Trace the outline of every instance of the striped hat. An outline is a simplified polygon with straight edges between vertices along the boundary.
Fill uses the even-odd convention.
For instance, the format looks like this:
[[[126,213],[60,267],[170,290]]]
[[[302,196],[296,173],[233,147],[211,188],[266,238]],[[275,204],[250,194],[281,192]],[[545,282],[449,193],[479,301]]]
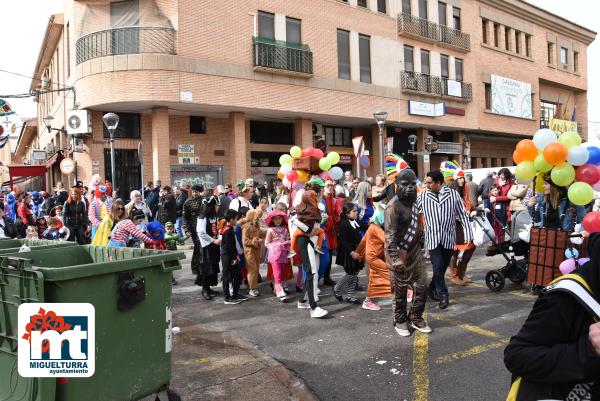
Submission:
[[[403,170],[409,167],[408,163],[400,156],[392,153],[387,155],[385,161],[385,170],[387,178],[390,182],[394,181],[398,173]]]

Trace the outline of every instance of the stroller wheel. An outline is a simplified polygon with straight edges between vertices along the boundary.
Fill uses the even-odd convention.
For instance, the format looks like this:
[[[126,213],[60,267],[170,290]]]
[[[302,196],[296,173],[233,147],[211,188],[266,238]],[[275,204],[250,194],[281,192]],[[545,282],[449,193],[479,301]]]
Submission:
[[[505,277],[501,272],[496,270],[492,270],[487,273],[485,279],[487,287],[492,291],[496,292],[502,290],[505,284]]]

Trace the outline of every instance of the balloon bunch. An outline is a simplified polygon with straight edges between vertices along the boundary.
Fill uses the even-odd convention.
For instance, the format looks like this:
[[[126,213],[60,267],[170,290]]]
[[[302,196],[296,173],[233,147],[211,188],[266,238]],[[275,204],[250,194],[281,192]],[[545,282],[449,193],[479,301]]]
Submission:
[[[313,148],[308,148],[302,149],[298,146],[292,146],[289,153],[280,156],[279,161],[281,166],[278,172],[278,176],[282,181],[283,185],[289,188],[296,187],[301,188],[303,184],[309,180],[311,174],[317,174],[324,180],[330,179],[337,180],[343,178],[343,171],[340,167],[336,166],[340,159],[340,155],[336,152],[329,152],[326,156],[321,149]],[[302,168],[298,167],[302,164]]]
[[[543,174],[550,172],[551,181],[558,186],[568,187],[568,198],[573,205],[585,205],[591,202],[594,196],[594,190],[600,191],[600,148],[593,146],[588,143],[582,144],[582,139],[577,132],[569,131],[557,136],[555,132],[549,129],[539,129],[531,140],[527,139],[519,141],[513,154],[513,159],[517,165],[515,175],[518,180],[525,183],[531,182],[534,178],[538,176],[538,184],[542,182]]]

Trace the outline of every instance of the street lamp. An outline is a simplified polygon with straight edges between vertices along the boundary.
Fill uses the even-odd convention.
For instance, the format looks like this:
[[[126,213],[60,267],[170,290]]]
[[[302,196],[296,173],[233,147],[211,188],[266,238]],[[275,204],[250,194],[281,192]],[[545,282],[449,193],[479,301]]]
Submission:
[[[382,174],[385,174],[384,165],[385,161],[385,157],[384,130],[385,123],[388,116],[388,111],[381,109],[374,111],[373,116],[377,124],[379,129],[380,149],[379,148],[380,154],[380,170]]]
[[[116,188],[115,160],[114,143],[114,133],[118,126],[119,120],[119,116],[114,113],[108,113],[103,115],[103,121],[110,135],[110,145],[111,167],[111,174],[113,192]]]

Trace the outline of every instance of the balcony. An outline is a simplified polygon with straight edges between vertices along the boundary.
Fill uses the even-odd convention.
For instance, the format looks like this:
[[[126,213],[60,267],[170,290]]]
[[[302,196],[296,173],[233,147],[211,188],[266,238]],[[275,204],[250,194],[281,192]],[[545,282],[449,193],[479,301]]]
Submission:
[[[398,35],[411,37],[437,44],[441,46],[450,48],[464,52],[470,51],[470,35],[461,31],[443,25],[439,25],[428,20],[405,13],[398,14]]]
[[[401,87],[403,92],[415,93],[428,96],[441,97],[458,101],[467,102],[472,101],[472,87],[470,83],[451,81],[453,87],[449,89],[449,79],[411,72],[402,71],[401,76]]]
[[[253,52],[254,70],[272,73],[308,78],[313,75],[313,56],[308,45],[295,44],[256,37],[253,40]]]
[[[76,41],[76,65],[91,59],[107,56],[130,54],[150,53],[167,54],[176,54],[176,32],[173,28],[151,27],[122,27],[98,31],[83,36]]]

